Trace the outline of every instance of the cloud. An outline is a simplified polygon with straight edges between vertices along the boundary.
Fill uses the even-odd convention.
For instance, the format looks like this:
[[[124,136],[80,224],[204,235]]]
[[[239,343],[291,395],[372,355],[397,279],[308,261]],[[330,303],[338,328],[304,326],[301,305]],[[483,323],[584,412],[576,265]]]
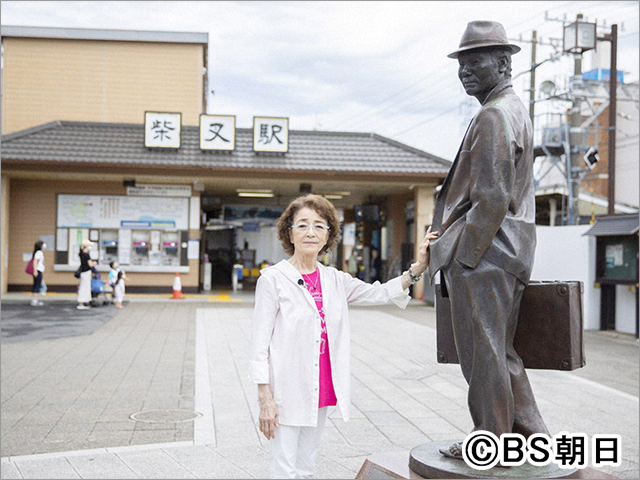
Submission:
[[[522,38],[522,52],[513,57],[513,73],[517,74],[530,68],[531,45],[525,42],[536,28],[539,38],[547,42],[562,35],[562,22],[545,20],[545,10],[549,17],[572,20],[581,12],[591,20],[625,23],[619,42],[619,68],[625,70],[627,79],[638,79],[638,1],[595,2],[591,1],[499,2],[433,1],[425,2],[245,1],[59,2],[8,1],[0,4],[3,24],[64,27],[209,32],[210,86],[215,92],[208,104],[218,112],[236,115],[240,127],[251,127],[253,115],[289,116],[293,129],[332,129],[370,131],[386,135],[446,158],[454,156],[470,114],[477,108],[477,102],[464,94],[457,78],[457,63],[445,56],[456,48],[469,20],[490,19],[500,21],[514,41]],[[538,83],[547,78],[563,82],[572,72],[572,59],[567,57],[557,62],[548,62],[537,70]],[[514,88],[524,101],[528,102],[529,74],[516,78]],[[553,47],[539,44],[537,55],[539,60],[552,55]],[[598,48],[609,48],[606,42]]]

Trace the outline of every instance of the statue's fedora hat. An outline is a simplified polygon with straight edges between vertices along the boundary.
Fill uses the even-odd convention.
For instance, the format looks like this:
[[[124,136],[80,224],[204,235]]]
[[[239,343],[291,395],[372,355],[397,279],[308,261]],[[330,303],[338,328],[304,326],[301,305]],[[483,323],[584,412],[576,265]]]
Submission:
[[[492,21],[473,21],[468,23],[467,27],[460,41],[459,49],[447,55],[450,58],[457,58],[460,53],[471,50],[488,47],[503,47],[511,50],[512,54],[518,53],[521,49],[519,46],[509,43],[507,37],[506,32],[502,24]]]

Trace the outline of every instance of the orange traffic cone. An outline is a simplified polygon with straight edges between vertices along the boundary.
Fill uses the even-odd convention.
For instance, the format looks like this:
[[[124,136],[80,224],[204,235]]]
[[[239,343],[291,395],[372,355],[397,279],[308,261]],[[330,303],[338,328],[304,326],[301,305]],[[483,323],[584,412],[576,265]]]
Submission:
[[[174,279],[173,288],[173,299],[183,299],[182,294],[182,288],[179,273],[176,273],[176,275]]]

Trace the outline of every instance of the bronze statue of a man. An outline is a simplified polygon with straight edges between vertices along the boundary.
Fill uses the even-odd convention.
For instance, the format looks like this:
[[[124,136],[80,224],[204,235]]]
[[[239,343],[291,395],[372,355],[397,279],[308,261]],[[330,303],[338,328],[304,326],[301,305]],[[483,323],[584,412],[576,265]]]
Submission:
[[[511,56],[521,49],[509,43],[504,28],[499,22],[473,21],[468,24],[458,50],[447,56],[459,61],[458,75],[467,94],[477,98],[482,106],[470,123],[454,162],[437,196],[432,229],[441,233],[430,245],[430,277],[440,270],[443,286],[449,296],[457,352],[463,374],[469,386],[468,403],[475,430],[487,430],[499,436],[504,433],[519,433],[527,437],[534,433],[549,433],[538,409],[522,361],[513,346],[520,302],[532,270],[536,240],[532,125],[526,108],[514,92],[511,83]],[[440,452],[448,457],[461,458],[460,444],[455,444]]]

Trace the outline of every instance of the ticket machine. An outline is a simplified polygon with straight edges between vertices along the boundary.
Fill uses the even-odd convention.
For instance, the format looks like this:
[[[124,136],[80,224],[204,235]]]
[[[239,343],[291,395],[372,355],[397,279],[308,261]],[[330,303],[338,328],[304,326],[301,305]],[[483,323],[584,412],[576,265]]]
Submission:
[[[113,261],[118,261],[118,230],[102,230],[100,234],[100,264],[109,265]]]
[[[143,230],[134,230],[132,233],[132,241],[131,264],[134,265],[149,265],[149,248],[150,246],[149,231]]]
[[[163,232],[162,237],[161,252],[162,250],[162,264],[168,266],[180,266],[180,232]]]

